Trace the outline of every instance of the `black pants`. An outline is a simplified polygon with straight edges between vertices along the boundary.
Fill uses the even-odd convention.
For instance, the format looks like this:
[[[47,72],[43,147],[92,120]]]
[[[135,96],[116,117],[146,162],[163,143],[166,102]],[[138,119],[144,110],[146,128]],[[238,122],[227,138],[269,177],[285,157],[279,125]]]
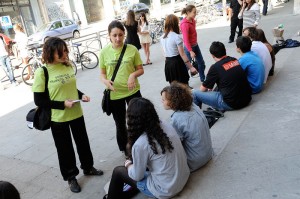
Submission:
[[[90,170],[93,166],[93,158],[91,150],[83,116],[77,119],[67,122],[51,122],[51,127],[52,133],[57,150],[59,162],[60,170],[64,180],[67,180],[78,175],[79,171],[76,165],[76,160],[71,134],[71,132],[76,145],[77,151],[81,164],[81,168],[85,170]]]
[[[262,14],[265,15],[267,14],[268,6],[268,0],[263,0],[263,10]]]
[[[127,199],[132,198],[135,194],[139,192],[137,188],[137,182],[132,179],[128,176],[128,172],[126,168],[123,166],[119,166],[114,168],[110,184],[108,192],[108,199],[118,199],[122,198],[123,199]],[[125,183],[131,186],[133,188],[129,191],[123,192],[123,188],[124,184]]]
[[[237,26],[239,30],[238,34],[238,37],[242,35],[243,27],[243,19],[239,19],[238,17],[233,15],[231,18],[231,26],[230,24],[231,29],[231,33],[229,39],[230,41],[234,41],[234,40],[235,35],[236,31]]]
[[[120,99],[116,100],[111,100],[112,111],[113,117],[115,121],[116,127],[116,135],[117,141],[119,148],[120,151],[126,151],[127,137],[126,118],[126,103],[128,104],[130,100],[137,97],[141,97],[141,95],[140,91],[139,91],[134,94],[125,98]]]

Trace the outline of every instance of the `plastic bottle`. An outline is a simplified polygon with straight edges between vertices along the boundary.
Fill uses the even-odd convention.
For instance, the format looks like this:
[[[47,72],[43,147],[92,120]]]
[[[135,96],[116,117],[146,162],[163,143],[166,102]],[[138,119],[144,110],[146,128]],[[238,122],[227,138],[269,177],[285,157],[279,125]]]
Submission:
[[[283,29],[284,25],[283,27],[283,24],[279,24],[278,27],[279,29]]]

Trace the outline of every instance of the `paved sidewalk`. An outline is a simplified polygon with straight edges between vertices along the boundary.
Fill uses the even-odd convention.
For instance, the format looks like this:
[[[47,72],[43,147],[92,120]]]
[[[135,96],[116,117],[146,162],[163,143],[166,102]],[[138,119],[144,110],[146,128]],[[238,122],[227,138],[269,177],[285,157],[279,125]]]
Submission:
[[[285,199],[295,199],[300,198],[300,149],[299,145],[300,139],[299,131],[300,127],[300,91],[299,87],[300,79],[300,48],[281,49],[276,58],[275,75],[269,80],[263,92],[254,96],[250,106],[242,110],[229,112],[212,127],[211,132],[215,156],[205,167],[192,174],[185,189],[175,198],[182,199],[268,199],[272,198]],[[82,103],[91,146],[94,157],[95,167],[103,169],[105,173],[100,177],[85,177],[82,172],[78,175],[78,181],[82,188],[82,192],[77,194],[70,192],[67,183],[63,181],[59,171],[56,151],[50,131],[41,132],[33,130],[26,128],[25,115],[34,106],[32,94],[29,87],[23,84],[0,92],[0,180],[12,181],[21,193],[22,199],[100,199],[104,194],[104,186],[109,180],[114,167],[123,164],[124,156],[118,150],[115,135],[114,119],[103,114],[100,107],[104,87],[99,81],[99,68],[91,70],[78,70],[78,88],[91,97],[91,103]],[[151,46],[151,60],[153,64],[145,67],[145,74],[140,78],[142,95],[154,103],[162,120],[167,120],[172,112],[163,110],[160,100],[160,90],[167,85],[164,76],[164,62],[160,45],[156,44]],[[262,16],[261,27],[265,30],[267,38],[272,42],[272,28],[279,24],[284,24],[285,32],[283,37],[300,40],[300,37],[296,35],[300,28],[299,24],[300,16],[292,14],[292,8],[293,0],[288,3],[282,4],[270,11],[267,16]],[[235,43],[228,44],[229,31],[228,22],[219,21],[212,24],[200,27],[198,31],[198,41],[208,68],[213,62],[208,50],[212,41],[218,40],[224,42],[227,49],[227,54],[236,57],[241,57],[235,50]],[[194,88],[198,88],[200,84],[199,78],[191,78],[190,83]],[[135,198],[140,199],[147,198],[140,194]],[[144,60],[144,53],[141,49],[141,55]]]

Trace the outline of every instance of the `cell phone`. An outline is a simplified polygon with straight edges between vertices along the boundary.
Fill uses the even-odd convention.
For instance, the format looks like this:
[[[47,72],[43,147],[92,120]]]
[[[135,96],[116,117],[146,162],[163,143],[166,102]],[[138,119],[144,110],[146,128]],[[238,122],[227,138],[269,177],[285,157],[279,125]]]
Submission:
[[[76,102],[74,103],[79,102],[82,100],[74,100],[71,102]]]

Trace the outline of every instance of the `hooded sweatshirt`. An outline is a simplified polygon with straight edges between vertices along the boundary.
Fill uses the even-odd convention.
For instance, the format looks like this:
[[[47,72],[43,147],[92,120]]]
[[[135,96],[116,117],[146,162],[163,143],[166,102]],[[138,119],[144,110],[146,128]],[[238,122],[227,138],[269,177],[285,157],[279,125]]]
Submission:
[[[188,50],[189,52],[192,51],[192,46],[195,46],[197,44],[197,40],[196,23],[194,19],[193,19],[190,21],[185,18],[180,22],[180,27],[183,37],[183,41],[185,46]]]

